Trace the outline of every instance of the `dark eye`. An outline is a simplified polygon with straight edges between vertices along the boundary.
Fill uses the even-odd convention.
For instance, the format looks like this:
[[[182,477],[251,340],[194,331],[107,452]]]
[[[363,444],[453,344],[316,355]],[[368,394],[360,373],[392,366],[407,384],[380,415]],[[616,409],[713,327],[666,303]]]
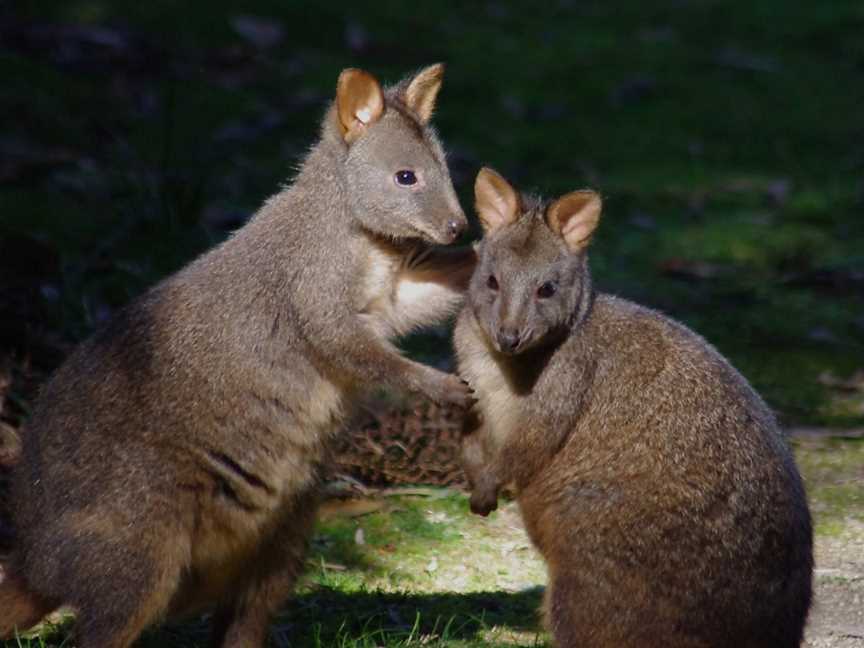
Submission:
[[[557,289],[557,285],[552,282],[544,282],[537,290],[537,297],[541,299],[546,299],[551,297],[556,294]]]
[[[497,291],[499,287],[498,281],[494,275],[489,275],[487,282],[487,286],[490,290]]]
[[[395,173],[395,179],[398,184],[404,186],[410,186],[416,184],[417,178],[414,172],[410,170],[401,170]]]

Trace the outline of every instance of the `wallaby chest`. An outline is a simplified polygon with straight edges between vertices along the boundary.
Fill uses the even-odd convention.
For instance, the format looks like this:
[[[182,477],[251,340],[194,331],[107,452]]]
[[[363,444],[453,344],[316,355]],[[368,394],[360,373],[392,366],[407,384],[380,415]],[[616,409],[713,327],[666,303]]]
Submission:
[[[483,425],[489,438],[497,445],[504,443],[517,427],[522,413],[528,405],[526,397],[516,391],[506,369],[495,358],[472,316],[463,313],[457,325],[456,336],[456,345],[460,374],[467,380],[474,390],[478,403],[477,408],[482,414]]]
[[[403,252],[394,245],[384,241],[370,240],[363,253],[359,291],[359,311],[384,319],[392,309],[399,272],[403,264]]]
[[[405,321],[406,302],[411,300],[414,283],[411,279],[411,266],[422,252],[423,247],[418,245],[410,246],[401,245],[378,239],[370,239],[363,255],[360,272],[357,309],[362,313],[368,316],[377,331],[382,337],[389,338],[404,333],[407,327]]]

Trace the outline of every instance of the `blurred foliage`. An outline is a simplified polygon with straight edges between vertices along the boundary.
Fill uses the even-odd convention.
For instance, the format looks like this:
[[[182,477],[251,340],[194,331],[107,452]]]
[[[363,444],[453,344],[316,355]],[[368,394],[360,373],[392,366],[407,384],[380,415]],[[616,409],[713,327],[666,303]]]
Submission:
[[[864,364],[864,180],[864,6],[858,1],[717,0],[412,3],[358,0],[350,4],[262,0],[253,4],[112,0],[19,1],[0,4],[0,347],[24,353],[49,338],[61,345],[81,338],[120,305],[237,228],[290,176],[317,133],[318,122],[341,67],[362,66],[390,82],[426,63],[445,60],[449,68],[435,121],[450,151],[454,181],[467,208],[474,174],[482,163],[494,166],[520,186],[553,194],[588,185],[602,191],[607,206],[592,258],[598,286],[663,310],[693,326],[740,367],[787,421],[853,425],[864,421],[864,395],[851,400],[840,384]],[[411,341],[410,350],[433,362],[450,352],[441,335]],[[842,390],[844,407],[833,405]]]

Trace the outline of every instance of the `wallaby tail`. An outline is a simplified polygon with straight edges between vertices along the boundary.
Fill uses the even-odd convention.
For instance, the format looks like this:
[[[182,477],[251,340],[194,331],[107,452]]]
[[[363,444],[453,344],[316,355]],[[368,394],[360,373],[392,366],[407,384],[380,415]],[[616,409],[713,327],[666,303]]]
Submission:
[[[15,633],[25,631],[37,624],[40,620],[56,607],[49,604],[40,597],[30,592],[19,579],[6,573],[0,567],[0,640],[14,637]]]

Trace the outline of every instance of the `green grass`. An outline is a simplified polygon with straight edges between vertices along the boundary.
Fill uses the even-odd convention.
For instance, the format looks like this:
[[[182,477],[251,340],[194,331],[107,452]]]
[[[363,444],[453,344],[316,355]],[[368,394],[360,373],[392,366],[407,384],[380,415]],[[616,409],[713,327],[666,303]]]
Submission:
[[[309,556],[307,573],[298,587],[298,594],[272,624],[272,646],[310,646],[355,648],[434,646],[444,648],[478,647],[538,648],[547,645],[537,617],[546,571],[516,523],[518,515],[513,504],[485,519],[469,515],[465,496],[441,490],[428,497],[387,497],[380,511],[357,518],[336,517],[319,523]],[[173,646],[187,648],[207,645],[207,622],[203,619],[151,630],[140,640],[141,647]],[[65,641],[72,619],[68,618],[39,630],[34,638],[20,641],[25,648],[59,648]],[[363,529],[362,545],[357,543],[357,529]],[[17,643],[11,641],[0,645],[11,648]]]
[[[487,519],[469,515],[466,496],[443,490],[424,489],[426,497],[383,497],[379,509],[361,517],[329,516],[319,523],[312,544],[306,572],[296,594],[272,625],[271,646],[299,646],[353,648],[433,646],[443,648],[540,648],[548,645],[548,636],[540,629],[538,612],[546,568],[519,527],[517,506],[506,504]],[[807,486],[817,539],[844,537],[864,525],[864,440],[800,438],[794,442],[796,456]],[[207,646],[207,621],[203,619],[150,630],[138,644],[144,648]],[[56,648],[73,645],[66,635],[72,621],[68,618],[40,630],[34,638],[0,643],[3,648]]]
[[[800,469],[805,478],[811,510],[815,523],[815,530],[818,536],[836,536],[844,534],[850,524],[864,525],[864,439],[845,439],[835,438],[824,440],[799,440],[796,454]]]

